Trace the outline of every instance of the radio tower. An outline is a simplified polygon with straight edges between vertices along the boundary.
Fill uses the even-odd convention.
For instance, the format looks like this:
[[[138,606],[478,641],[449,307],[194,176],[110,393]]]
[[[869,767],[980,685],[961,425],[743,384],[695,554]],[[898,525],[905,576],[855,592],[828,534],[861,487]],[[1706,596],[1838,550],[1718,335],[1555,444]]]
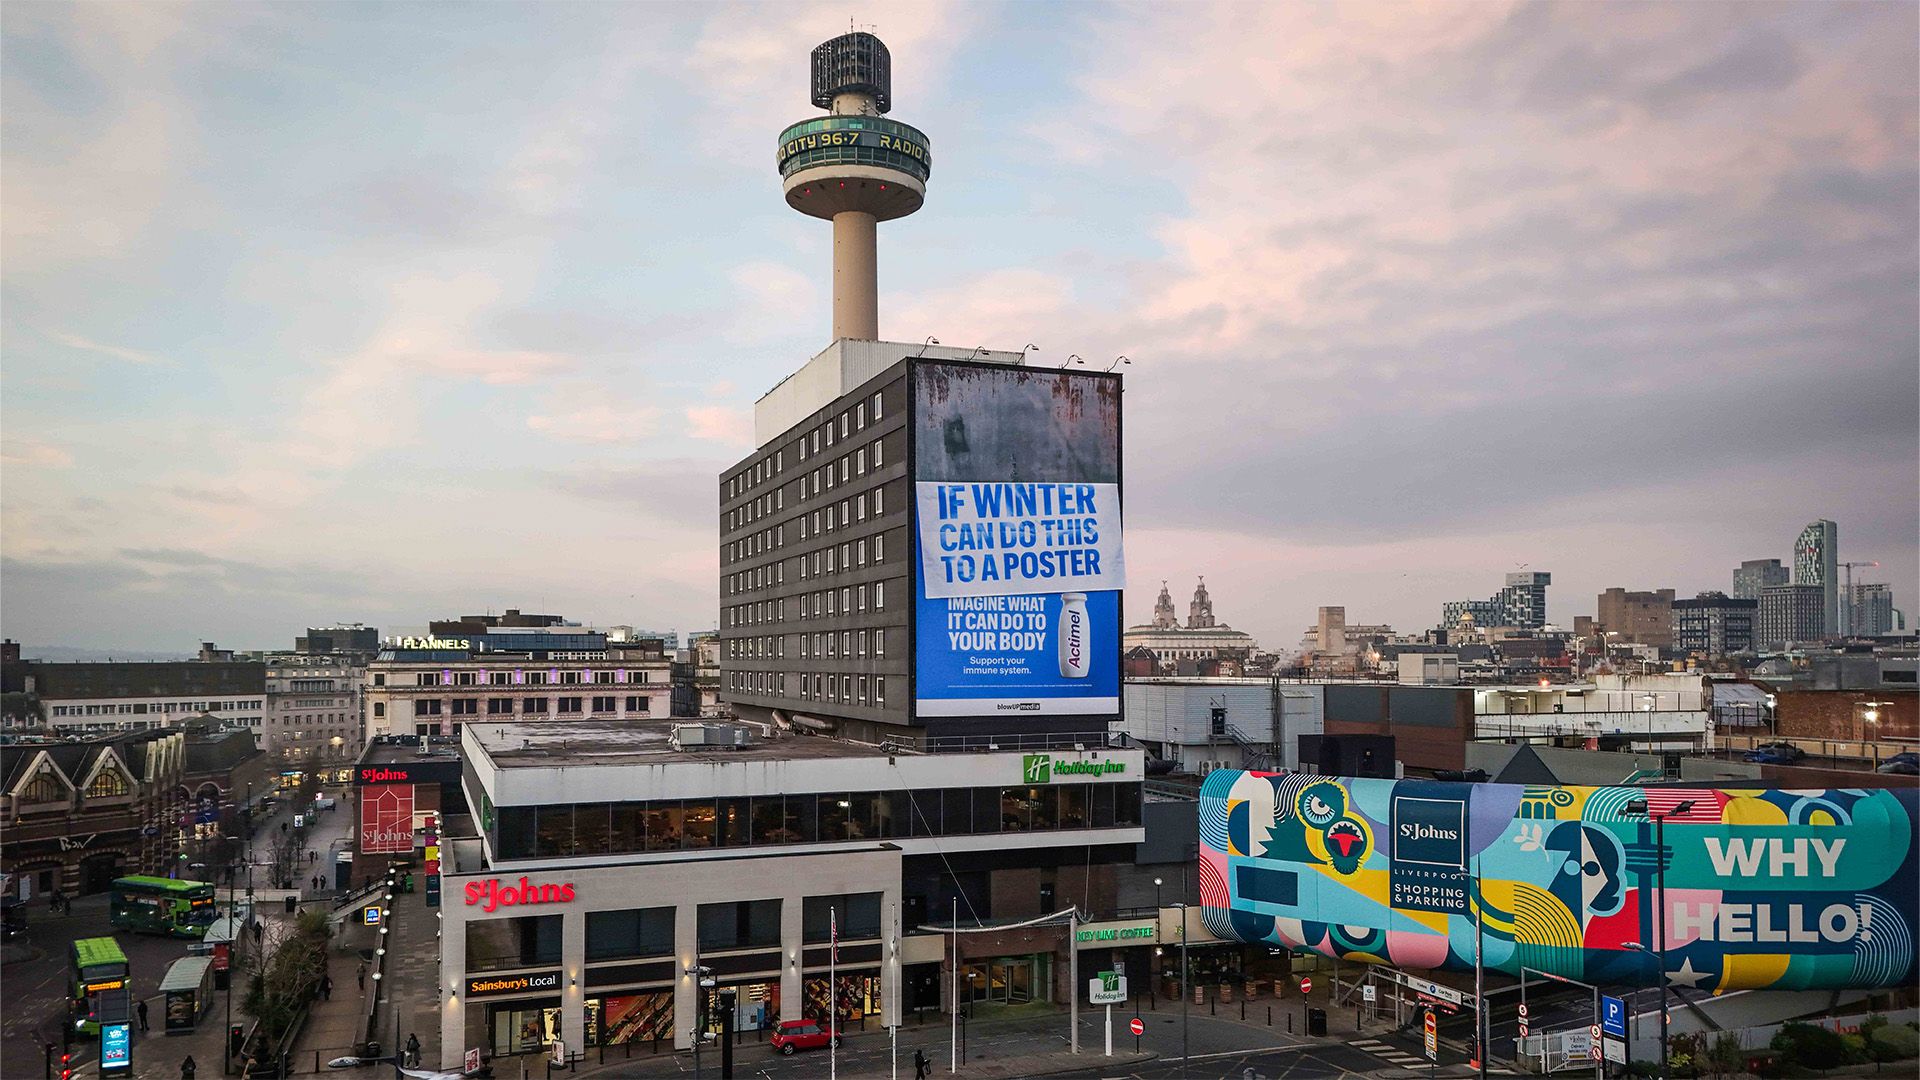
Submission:
[[[812,52],[811,81],[812,103],[830,114],[792,124],[781,133],[777,159],[787,203],[799,212],[834,222],[832,337],[878,340],[876,223],[910,215],[921,208],[930,171],[928,140],[920,130],[882,116],[890,110],[890,53],[876,35],[853,31],[817,46]]]

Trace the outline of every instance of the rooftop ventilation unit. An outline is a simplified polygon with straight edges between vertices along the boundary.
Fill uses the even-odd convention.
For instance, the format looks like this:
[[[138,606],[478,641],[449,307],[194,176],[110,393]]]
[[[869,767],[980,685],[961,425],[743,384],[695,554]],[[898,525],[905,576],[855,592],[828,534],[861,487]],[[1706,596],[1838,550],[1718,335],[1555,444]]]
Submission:
[[[675,724],[670,731],[669,741],[676,750],[708,749],[744,749],[749,745],[750,733],[745,727],[725,724],[701,723]]]

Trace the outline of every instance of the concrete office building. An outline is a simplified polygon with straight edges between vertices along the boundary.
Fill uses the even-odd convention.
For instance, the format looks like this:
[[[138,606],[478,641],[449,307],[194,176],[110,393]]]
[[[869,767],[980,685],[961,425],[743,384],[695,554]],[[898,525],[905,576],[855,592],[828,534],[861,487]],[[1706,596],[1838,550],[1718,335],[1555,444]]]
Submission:
[[[1817,584],[1794,583],[1763,588],[1757,601],[1754,636],[1756,648],[1764,650],[1778,649],[1818,642],[1823,638],[1825,591]]]
[[[1677,655],[1716,658],[1753,651],[1754,643],[1754,626],[1758,605],[1758,600],[1737,598],[1713,591],[1702,593],[1692,599],[1674,600],[1671,605],[1672,646]]]
[[[1619,643],[1636,643],[1667,649],[1673,646],[1672,609],[1676,590],[1632,591],[1616,587],[1606,590],[1598,596],[1595,628],[1602,633],[1616,635]]]
[[[88,662],[51,662],[24,660],[10,666],[24,691],[39,696],[48,723],[63,735],[171,727],[191,718],[207,716],[225,724],[261,730],[266,713],[264,665],[256,661]]]
[[[1139,750],[927,755],[746,725],[643,723],[466,724],[461,747],[465,801],[477,810],[476,834],[443,844],[442,1067],[456,1066],[465,1047],[480,1046],[497,1055],[541,1050],[556,1039],[573,1049],[656,1038],[688,1049],[699,1017],[718,1030],[718,996],[700,1002],[697,972],[738,991],[736,1023],[744,1028],[827,1013],[829,910],[840,928],[837,999],[844,1023],[896,1024],[905,1010],[946,1004],[951,972],[946,936],[914,928],[948,921],[957,903],[965,921],[1026,918],[1077,904],[1095,912],[1115,909],[1116,875],[1144,840]],[[1060,1001],[1070,992],[1064,927],[1042,927],[1012,955],[962,955],[962,998],[985,1002]]]
[[[1811,640],[1843,632],[1838,555],[1837,524],[1830,520],[1822,519],[1808,524],[1794,543],[1793,584],[1817,586],[1821,593],[1820,631]]]
[[[327,652],[276,654],[265,657],[266,714],[262,732],[262,748],[282,762],[317,767],[325,765],[341,767],[351,763],[360,753],[364,737],[361,697],[369,653]]]
[[[671,711],[671,659],[658,639],[614,644],[598,630],[547,624],[527,627],[495,627],[469,638],[393,637],[367,667],[364,686],[364,742],[392,735],[457,736],[463,724],[477,720],[626,719],[667,717]]]
[[[1869,637],[1888,635],[1905,628],[1894,607],[1891,586],[1885,583],[1855,583],[1846,605],[1850,634]]]
[[[1777,559],[1745,560],[1733,573],[1733,585],[1730,596],[1737,599],[1750,599],[1757,600],[1762,589],[1770,586],[1789,584],[1791,571]]]
[[[1216,768],[1299,769],[1299,737],[1322,733],[1324,702],[1321,684],[1287,683],[1267,678],[1135,678],[1124,682],[1125,716],[1113,726],[1159,758],[1176,762],[1181,772],[1203,775]]]

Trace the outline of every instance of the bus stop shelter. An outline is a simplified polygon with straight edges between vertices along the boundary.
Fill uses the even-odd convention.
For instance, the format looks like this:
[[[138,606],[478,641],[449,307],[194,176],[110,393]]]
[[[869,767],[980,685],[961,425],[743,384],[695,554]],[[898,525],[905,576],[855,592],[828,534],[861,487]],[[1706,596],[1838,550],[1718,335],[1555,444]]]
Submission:
[[[209,956],[189,956],[176,961],[171,965],[158,987],[164,1002],[165,1031],[166,1035],[187,1034],[193,1032],[202,1016],[210,1009],[214,997],[212,981],[213,958]]]
[[[211,959],[215,989],[227,989],[234,960],[234,949],[244,924],[235,916],[225,916],[211,924],[203,941],[206,948],[203,953]]]

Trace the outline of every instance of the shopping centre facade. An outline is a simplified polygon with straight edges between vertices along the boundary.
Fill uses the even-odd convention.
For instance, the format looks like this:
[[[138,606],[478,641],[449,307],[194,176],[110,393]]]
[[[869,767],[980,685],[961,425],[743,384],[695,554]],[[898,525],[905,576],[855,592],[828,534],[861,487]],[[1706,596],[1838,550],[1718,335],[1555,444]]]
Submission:
[[[944,1008],[956,980],[964,1000],[1066,1000],[1070,976],[1065,928],[1005,932],[962,943],[959,981],[950,968],[953,936],[932,927],[1018,921],[1064,909],[1111,910],[1115,876],[1142,841],[1142,753],[1101,747],[925,754],[747,725],[521,722],[464,724],[462,781],[477,836],[451,839],[443,853],[442,1065],[451,1068],[470,1047],[493,1056],[639,1040],[688,1049],[701,1022],[718,1030],[717,998],[700,1001],[700,982],[737,990],[736,1026],[750,1028],[827,1012],[829,967],[835,969],[843,1024],[896,1025],[905,1010]],[[980,955],[995,938],[1017,953]]]

